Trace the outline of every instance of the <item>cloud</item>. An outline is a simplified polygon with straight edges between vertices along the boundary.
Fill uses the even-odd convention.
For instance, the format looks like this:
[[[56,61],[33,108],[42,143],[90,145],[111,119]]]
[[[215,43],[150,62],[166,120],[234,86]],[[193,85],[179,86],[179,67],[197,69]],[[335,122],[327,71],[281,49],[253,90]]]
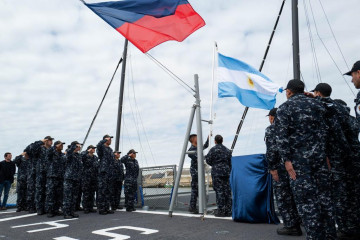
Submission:
[[[0,63],[2,67],[0,74],[0,110],[2,114],[0,121],[0,152],[11,151],[16,156],[30,143],[47,135],[51,135],[68,143],[74,140],[82,141],[123,51],[124,38],[78,1],[43,0],[21,1],[2,0],[0,4]],[[202,102],[203,119],[209,118],[213,49],[214,40],[218,42],[219,50],[226,55],[240,59],[256,67],[260,65],[273,26],[282,1],[257,0],[253,1],[207,1],[193,0],[192,5],[203,17],[207,24],[183,42],[167,42],[148,52],[163,63],[189,85],[193,86],[193,74],[199,73]],[[130,44],[125,91],[125,102],[120,149],[125,152],[132,147],[140,151],[138,158],[142,166],[178,164],[187,123],[194,98],[165,73],[145,55]],[[359,39],[360,33],[353,30],[359,27],[356,10],[357,1],[349,0],[346,5],[330,0],[323,3],[335,33],[349,64],[358,60]],[[290,1],[285,6],[263,72],[283,86],[292,76],[291,52],[291,26]],[[265,110],[250,109],[233,154],[238,155],[265,152],[263,137],[267,122]],[[86,144],[96,144],[106,133],[115,134],[116,129],[120,75],[120,70],[116,76]],[[214,107],[216,114],[214,133],[224,135],[224,144],[230,147],[244,108],[236,99],[216,99]],[[334,98],[342,98],[352,107],[354,98],[313,30],[314,39],[323,81],[332,84]],[[314,87],[317,83],[303,7],[299,4],[302,73],[308,89]],[[319,4],[314,2],[313,7],[320,33],[342,71],[348,70],[337,48]],[[203,122],[203,133],[208,134],[208,125]],[[286,99],[279,94],[277,106]]]

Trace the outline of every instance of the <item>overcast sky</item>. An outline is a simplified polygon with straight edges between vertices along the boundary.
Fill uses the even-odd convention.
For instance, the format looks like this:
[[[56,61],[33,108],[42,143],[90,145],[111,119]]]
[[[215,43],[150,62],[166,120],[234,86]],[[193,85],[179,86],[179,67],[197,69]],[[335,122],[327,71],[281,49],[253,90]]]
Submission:
[[[8,151],[17,156],[30,143],[50,135],[67,143],[76,140],[82,142],[123,50],[124,38],[79,1],[75,0],[0,0],[0,112],[0,155]],[[220,53],[245,61],[257,68],[260,64],[281,4],[282,0],[192,0],[191,5],[204,18],[206,25],[182,42],[166,42],[148,52],[164,64],[192,87],[194,73],[199,74],[201,91],[203,119],[209,119],[212,67],[213,43],[217,40]],[[146,56],[130,44],[125,91],[124,120],[120,148],[124,153],[133,148],[140,152],[137,157],[142,167],[158,165],[178,164],[190,111],[195,99]],[[349,66],[345,64],[334,40],[318,0],[313,0],[312,7],[319,34],[342,72],[348,71],[354,62],[359,59],[360,37],[360,23],[357,10],[358,0],[347,0],[345,4],[335,0],[322,0],[328,18]],[[263,72],[281,86],[285,86],[287,81],[292,78],[291,1],[287,1]],[[233,155],[241,155],[265,152],[264,130],[268,124],[265,110],[250,109]],[[353,108],[353,95],[329,56],[316,33],[314,22],[310,14],[310,23],[322,80],[333,86],[333,98],[342,98]],[[86,143],[95,145],[106,134],[115,135],[120,81],[120,70],[117,75]],[[222,134],[225,139],[224,144],[230,147],[244,108],[235,98],[215,99],[214,110],[216,114],[214,125],[214,134]],[[309,90],[315,87],[319,80],[316,75],[303,2],[299,1],[300,34],[302,75]],[[284,94],[278,94],[277,106],[285,101]],[[209,126],[204,123],[203,132],[208,134]],[[347,77],[353,92],[357,92]],[[309,0],[304,0],[307,4],[310,13]]]

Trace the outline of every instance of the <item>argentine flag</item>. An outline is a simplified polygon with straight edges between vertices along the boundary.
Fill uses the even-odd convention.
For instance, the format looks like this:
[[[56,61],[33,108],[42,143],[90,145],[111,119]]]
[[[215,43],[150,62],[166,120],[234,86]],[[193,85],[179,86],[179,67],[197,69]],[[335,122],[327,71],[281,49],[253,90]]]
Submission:
[[[270,110],[275,106],[276,100],[276,95],[279,90],[279,86],[273,82],[266,76],[251,66],[239,60],[225,56],[219,53],[218,54],[218,66],[217,70],[218,90],[218,98],[231,97],[235,97],[245,106],[253,108],[267,109]]]

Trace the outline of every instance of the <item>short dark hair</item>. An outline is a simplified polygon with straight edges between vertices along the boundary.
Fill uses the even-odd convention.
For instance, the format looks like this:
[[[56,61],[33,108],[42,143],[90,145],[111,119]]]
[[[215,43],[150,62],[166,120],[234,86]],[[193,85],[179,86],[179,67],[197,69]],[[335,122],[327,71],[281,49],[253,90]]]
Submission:
[[[10,152],[6,152],[4,155],[4,159],[5,158],[10,154],[12,154]]]
[[[222,144],[223,142],[223,137],[220,135],[216,135],[215,138],[216,143],[218,144]]]

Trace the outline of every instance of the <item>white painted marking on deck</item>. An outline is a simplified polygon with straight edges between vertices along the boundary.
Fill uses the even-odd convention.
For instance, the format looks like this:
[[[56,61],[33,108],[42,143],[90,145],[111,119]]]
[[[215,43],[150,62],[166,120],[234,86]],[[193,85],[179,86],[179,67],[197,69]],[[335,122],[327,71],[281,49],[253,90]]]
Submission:
[[[51,227],[39,229],[27,231],[29,233],[39,232],[44,231],[56,229],[68,227],[70,225],[66,224],[58,223],[60,222],[69,221],[78,220],[75,218],[73,219],[69,219],[53,221],[46,222],[42,222],[30,224],[14,226],[10,227],[13,228],[19,228],[32,226],[43,225],[50,225]]]
[[[3,222],[12,220],[19,219],[23,218],[30,217],[37,215],[36,213],[32,214],[28,214],[19,216],[6,218],[0,219],[0,222]]]
[[[70,238],[72,237],[61,236],[63,237],[52,238],[55,240],[78,240],[80,239]]]
[[[140,231],[141,233],[139,234],[148,235],[153,234],[159,232],[158,230],[143,228],[136,227],[130,226],[120,226],[116,227],[98,230],[91,232],[94,234],[110,237],[112,238],[109,240],[123,240],[130,239],[131,237],[127,235],[117,234],[119,233],[112,233],[108,231],[111,231],[121,229],[127,229],[131,230]]]
[[[166,212],[154,211],[137,210],[134,212],[131,213],[144,213],[148,214],[163,215],[169,215],[169,213],[167,210]],[[175,216],[191,217],[196,218],[200,218],[201,216],[200,214],[196,214],[178,213],[174,213],[173,211],[172,215]],[[213,219],[231,220],[233,220],[232,217],[216,217],[213,215],[204,215],[204,218]],[[124,210],[116,210],[122,212],[127,211],[123,209]]]
[[[15,213],[17,211],[4,211],[0,212],[0,214],[6,214]]]

